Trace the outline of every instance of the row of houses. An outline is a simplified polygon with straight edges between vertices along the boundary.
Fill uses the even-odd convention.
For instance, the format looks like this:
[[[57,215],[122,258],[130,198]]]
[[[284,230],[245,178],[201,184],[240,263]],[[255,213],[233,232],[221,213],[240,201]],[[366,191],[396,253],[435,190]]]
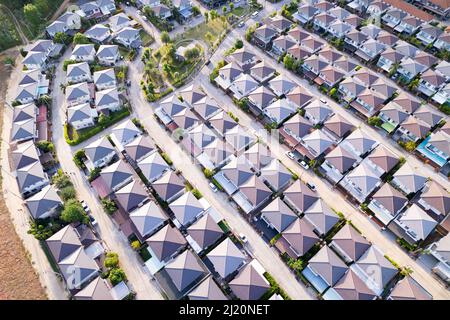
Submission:
[[[179,17],[181,22],[185,22],[190,20],[194,14],[192,7],[193,7],[192,1],[186,0],[171,0],[168,5],[164,4],[159,0],[139,0],[136,2],[136,6],[141,9],[146,7],[150,8],[154,15],[161,19],[165,20],[169,20],[175,17],[174,16],[173,12],[175,9]]]
[[[359,67],[343,54],[330,47],[326,46],[308,32],[298,26],[286,32],[280,36],[272,26],[269,20],[266,24],[257,28],[253,36],[255,44],[261,46],[263,34],[270,34],[263,46],[270,54],[278,56],[285,54],[301,62],[301,68],[306,78],[328,89],[335,86],[341,99],[345,100],[354,109],[367,118],[375,116],[380,117],[383,122],[381,126],[397,140],[419,142],[426,138],[428,134],[442,124],[444,117],[440,112],[427,105],[421,105],[420,101],[399,90],[367,69]],[[441,61],[434,70],[428,68],[437,63],[437,59],[374,25],[367,25],[358,30],[354,28],[343,36],[346,48],[352,52],[361,52],[360,57],[368,54],[365,45],[369,42],[380,46],[369,55],[374,58],[381,54],[377,64],[382,70],[389,71],[395,66],[400,74],[407,75],[410,80],[419,74],[417,66],[422,66],[422,70],[427,70],[422,75],[418,87],[418,91],[425,91],[432,87],[433,79],[440,79],[440,85],[435,87],[432,94],[436,93],[439,87],[446,84],[446,61]],[[324,12],[335,17],[349,17],[350,13],[325,1],[316,6],[305,4],[304,8],[313,8],[318,11],[323,6]],[[429,159],[433,165],[443,167],[448,161],[445,145],[440,152],[444,158],[431,156]],[[304,21],[297,15],[293,15],[300,22]],[[288,30],[289,21],[285,25]],[[298,12],[303,12],[301,6]],[[398,110],[402,110],[401,116]]]
[[[145,262],[146,267],[170,299],[179,299],[185,297],[194,300],[215,299],[224,300],[236,297],[245,300],[257,300],[268,290],[269,284],[264,275],[265,271],[256,260],[252,259],[239,242],[232,236],[223,219],[203,197],[197,198],[193,192],[186,190],[184,179],[166,163],[152,140],[144,134],[129,120],[113,129],[111,136],[114,148],[105,136],[84,148],[88,167],[95,165],[103,167],[100,176],[91,183],[101,198],[108,197],[117,203],[119,209],[113,217],[120,225],[122,232],[130,239],[137,238],[149,254]],[[167,203],[166,209],[160,206],[158,202]]]

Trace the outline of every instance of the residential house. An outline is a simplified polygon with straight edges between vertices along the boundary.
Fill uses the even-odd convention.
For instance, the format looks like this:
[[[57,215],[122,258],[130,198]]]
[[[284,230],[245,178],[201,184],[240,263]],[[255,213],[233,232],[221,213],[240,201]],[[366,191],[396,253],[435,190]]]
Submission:
[[[339,142],[347,136],[355,127],[343,117],[339,114],[335,114],[323,123],[324,125],[322,129],[325,132],[337,142]]]
[[[121,12],[113,16],[109,19],[109,26],[112,32],[115,33],[122,29],[126,27],[130,27],[131,25],[131,20],[125,13]]]
[[[372,116],[380,110],[384,106],[383,104],[386,99],[382,95],[375,91],[366,88],[363,92],[361,92],[351,104],[351,106],[367,118]]]
[[[390,99],[397,91],[398,87],[388,84],[385,80],[380,78],[375,82],[372,84],[371,89],[377,92],[378,93],[386,100]]]
[[[383,122],[384,123],[380,126],[384,129],[389,133],[393,132],[399,124],[403,122],[408,118],[409,114],[403,109],[392,101],[385,106],[381,109],[379,115],[378,115]]]
[[[450,83],[448,83],[433,96],[432,99],[434,101],[441,105],[446,104],[444,103],[450,102]]]
[[[128,48],[132,49],[136,49],[140,47],[142,43],[140,37],[140,31],[137,29],[130,27],[125,27],[116,33],[114,37],[114,41]]]
[[[150,7],[155,16],[159,17],[161,19],[167,20],[171,18],[172,16],[171,10],[166,6],[164,4],[160,4],[155,6]]]
[[[188,241],[197,253],[204,252],[210,248],[222,238],[224,234],[222,230],[210,214],[205,214],[191,225],[187,229],[188,236],[186,237]]]
[[[281,233],[282,241],[286,242],[286,253],[292,258],[296,259],[305,255],[313,246],[319,242],[319,238],[314,232],[314,227],[305,219],[295,218],[293,222]]]
[[[288,32],[292,25],[292,22],[286,18],[282,16],[277,15],[273,17],[270,17],[264,22],[269,25],[274,29],[280,34]]]
[[[378,144],[378,142],[374,140],[369,137],[360,129],[356,129],[341,143],[341,147],[342,146],[350,152],[357,157],[364,157],[375,148]]]
[[[336,20],[338,20],[334,16],[326,12],[323,12],[316,15],[313,20],[313,27],[317,30],[321,32],[327,32],[331,24]]]
[[[262,25],[256,29],[253,35],[253,39],[256,44],[262,48],[266,50],[271,48],[271,43],[274,38],[278,35],[277,31],[270,26],[268,25]]]
[[[227,90],[238,76],[240,76],[243,72],[242,68],[235,62],[234,61],[230,63],[219,69],[219,73],[218,77],[215,78],[215,81],[222,89]]]
[[[174,0],[175,1],[172,1],[173,6],[177,9],[181,17],[182,22],[183,21],[187,21],[192,18],[193,14],[192,8],[191,1],[187,0]]]
[[[321,168],[325,171],[325,176],[330,179],[334,183],[338,183],[348,171],[352,169],[357,163],[357,160],[355,156],[345,149],[338,145],[337,147],[328,153],[325,157],[325,161],[322,163]]]
[[[345,36],[344,40],[344,44],[346,48],[353,52],[354,52],[359,49],[362,44],[367,40],[368,40],[368,36],[355,28],[347,33]]]
[[[437,64],[434,69],[437,73],[445,78],[446,82],[450,82],[450,63],[444,60]]]
[[[421,139],[424,138],[431,128],[430,125],[414,116],[410,115],[404,122],[402,122],[396,132],[403,139],[407,141],[411,141],[416,142]]]
[[[276,95],[269,89],[265,86],[259,86],[248,94],[248,98],[250,103],[258,109],[254,112],[258,114],[269,105],[277,99]]]
[[[29,198],[25,200],[26,205],[33,219],[44,219],[58,214],[58,209],[62,207],[62,202],[56,191],[54,187],[50,185],[47,185],[40,191],[34,195]]]
[[[118,204],[125,212],[130,213],[135,209],[141,207],[144,203],[148,201],[149,199],[147,192],[144,188],[138,181],[132,180],[131,182],[125,185],[121,188],[115,192],[116,199]]]
[[[415,280],[410,276],[406,276],[404,279],[400,280],[390,292],[387,298],[389,300],[432,300],[432,295],[425,289]]]
[[[95,59],[96,52],[95,51],[95,46],[92,44],[76,44],[74,48],[70,57],[70,60],[73,60],[79,62],[85,62],[92,63]]]
[[[237,99],[241,99],[241,98],[249,95],[249,93],[256,89],[259,85],[259,84],[252,76],[243,73],[237,77],[233,82],[230,87],[230,89],[233,93],[234,95]]]
[[[339,183],[344,190],[360,203],[363,203],[368,197],[376,188],[382,184],[379,174],[375,172],[372,168],[363,161],[353,170],[342,179]]]
[[[434,181],[430,181],[424,188],[419,200],[418,203],[425,210],[430,213],[430,215],[438,221],[442,221],[446,217],[450,211],[450,199],[449,192],[441,185]]]
[[[339,83],[338,88],[339,92],[346,101],[350,102],[354,100],[360,94],[366,90],[366,86],[359,81],[352,77],[348,77]]]
[[[405,18],[401,19],[401,21],[394,29],[395,31],[409,35],[411,35],[418,31],[420,28],[424,23],[424,21],[419,18],[416,17],[408,14]]]
[[[95,104],[96,107],[99,112],[105,112],[105,110],[111,111],[112,112],[120,110],[122,106],[119,97],[118,91],[116,87],[112,87],[114,88],[105,89],[100,91],[96,91]]]
[[[261,177],[264,181],[272,190],[272,191],[277,192],[285,188],[289,183],[291,181],[292,175],[288,169],[281,162],[274,158],[272,161],[261,169]]]
[[[333,249],[338,255],[341,258],[348,264],[359,260],[364,254],[371,246],[371,243],[357,231],[354,227],[349,224],[345,224],[334,236],[330,242],[329,247]]]
[[[81,29],[81,18],[78,14],[71,12],[66,12],[54,21],[46,28],[46,32],[49,37],[52,38],[58,33],[68,33],[66,34],[72,33],[76,30]]]
[[[391,48],[388,48],[380,54],[380,58],[378,59],[377,66],[378,67],[382,69],[386,72],[391,72],[391,70],[395,70],[394,68],[401,63],[401,62],[404,57],[404,55],[403,55],[395,49]]]
[[[38,136],[36,128],[36,117],[38,114],[38,109],[34,103],[29,104],[21,105],[14,107],[13,116],[13,121],[11,130],[11,134],[10,138],[12,142],[22,142],[28,140],[37,138]]]
[[[147,180],[150,184],[151,183],[158,179],[168,171],[170,170],[170,166],[169,166],[158,152],[154,152],[150,154],[137,161],[137,165],[140,170],[142,174]],[[127,144],[125,148],[128,148],[133,142],[129,143],[131,144]]]
[[[407,17],[407,13],[402,10],[398,9],[399,8],[392,7],[391,9],[387,10],[387,12],[382,16],[381,21],[386,25],[392,29],[394,29]]]
[[[90,103],[91,99],[91,95],[87,82],[84,82],[75,84],[66,87],[66,100],[69,107],[85,103]]]
[[[293,211],[278,197],[274,200],[261,211],[261,219],[271,228],[275,230],[279,233],[281,233],[297,219],[297,217]]]
[[[369,204],[368,207],[374,214],[377,219],[381,221],[384,225],[388,225],[405,207],[408,203],[408,200],[405,196],[395,189],[389,184],[385,183],[372,197],[372,199]]]
[[[263,62],[258,63],[250,69],[250,75],[255,79],[260,82],[265,82],[272,78],[275,74],[276,70],[271,67],[265,61],[261,61]]]
[[[96,24],[86,31],[84,34],[87,38],[97,43],[103,43],[107,41],[111,35],[110,31],[108,27],[102,24]]]
[[[98,60],[101,65],[114,66],[119,59],[120,55],[119,54],[118,46],[116,45],[100,45],[97,51],[96,56]]]
[[[419,40],[426,46],[435,42],[443,32],[442,30],[437,27],[433,26],[429,24],[427,24],[423,26],[417,34],[416,37]]]
[[[268,117],[272,123],[276,123],[278,125],[283,122],[293,114],[296,112],[296,109],[292,107],[292,105],[284,98],[277,100],[272,103],[263,110],[264,115]]]
[[[321,199],[319,199],[311,206],[304,212],[304,218],[314,226],[314,230],[319,236],[323,237],[338,223],[340,219],[338,215]]]
[[[212,276],[209,276],[192,290],[188,293],[189,300],[227,300],[227,298],[219,287],[214,281]]]
[[[81,12],[83,17],[87,19],[94,19],[101,18],[103,15],[99,6],[97,2],[95,1],[91,1],[83,4],[80,7]]]
[[[173,227],[169,224],[166,224],[165,226],[149,237],[146,241],[148,245],[147,249],[151,255],[157,259],[163,265],[171,260],[182,251],[184,250],[187,244],[185,237],[181,233],[177,228]]]
[[[120,159],[120,160],[102,169],[101,174],[102,179],[107,187],[111,192],[115,192],[132,181],[133,181],[133,175],[129,166],[124,160]]]
[[[394,222],[389,225],[389,229],[395,233],[398,236],[402,238],[412,245],[416,244],[421,241],[425,240],[430,234],[434,230],[438,223],[415,203],[404,212],[398,215]]]
[[[406,162],[393,176],[393,178],[391,182],[393,186],[394,186],[400,190],[406,195],[415,194],[424,187],[427,178],[419,174]]]
[[[244,212],[248,214],[258,209],[265,204],[270,200],[272,195],[272,191],[265,185],[261,178],[260,178],[253,174],[247,181],[240,185],[239,191],[232,196],[232,198]]]
[[[95,125],[95,120],[98,116],[96,109],[92,108],[89,103],[83,103],[67,108],[67,121],[74,129],[78,130],[93,126]]]
[[[446,31],[447,32],[442,33],[434,43],[433,46],[439,50],[445,50],[449,51],[450,49],[450,32]]]
[[[298,147],[296,148],[301,154],[310,160],[316,159],[330,151],[334,144],[333,140],[321,130],[317,129],[311,133],[306,136],[302,138],[301,145],[304,148]]]
[[[449,161],[450,157],[450,134],[448,134],[442,129],[438,131],[431,134],[429,138],[425,139],[419,146],[416,150],[434,163],[440,167],[442,167]]]
[[[376,39],[381,32],[382,30],[381,28],[374,24],[370,24],[360,28],[362,33],[363,33],[371,39]]]
[[[375,300],[377,296],[364,282],[353,270],[349,269],[341,279],[332,287],[325,292],[322,297],[325,300]]]
[[[339,19],[336,19],[330,24],[328,28],[328,32],[334,37],[341,39],[349,32],[353,29],[353,26]]]
[[[449,17],[450,13],[450,5],[448,1],[436,0],[417,0],[413,2],[421,6],[425,9],[432,12],[432,13],[437,15],[441,18],[444,19]]]
[[[298,22],[302,24],[306,24],[307,23],[313,19],[315,15],[319,13],[319,8],[318,10],[315,6],[308,4],[303,4],[298,7],[298,11],[297,12],[293,14],[294,19]]]
[[[169,205],[170,210],[172,211],[175,217],[174,221],[176,226],[180,227],[182,226],[187,227],[200,218],[205,213],[205,209],[201,202],[195,197],[193,193],[189,191],[185,193],[175,200]]]
[[[361,44],[360,48],[356,51],[356,55],[357,55],[365,61],[367,62],[372,61],[387,48],[386,47],[383,43],[373,39],[369,39],[367,40]]]
[[[117,84],[114,69],[110,68],[111,69],[107,69],[94,72],[93,77],[96,88],[99,91],[112,88],[116,86]]]
[[[269,81],[268,84],[269,88],[279,97],[280,97],[289,93],[295,87],[295,83],[293,82],[283,74],[280,74],[274,78]]]
[[[122,151],[126,145],[142,134],[142,133],[130,119],[129,119],[114,127],[111,132],[111,138],[114,143],[119,150]]]
[[[66,78],[67,82],[71,84],[75,83],[86,82],[91,82],[92,80],[92,76],[90,70],[90,68],[87,62],[80,62],[82,63],[77,63],[68,65],[67,68]]]
[[[159,178],[153,182],[152,186],[155,191],[162,200],[168,203],[172,202],[184,193],[185,187],[183,182],[179,176],[174,172],[174,171],[170,170],[165,173]]]
[[[334,286],[344,275],[348,269],[344,262],[327,246],[323,246],[314,257],[310,259],[308,265],[303,269],[302,274],[312,285],[318,292],[322,293],[327,290],[330,286]]]
[[[351,266],[351,268],[365,283],[376,295],[380,296],[384,289],[398,273],[398,269],[394,266],[392,264],[377,247],[371,246],[356,263]]]
[[[289,49],[293,47],[296,43],[292,41],[290,37],[285,35],[281,35],[273,40],[272,46],[272,50],[276,55],[280,56],[288,52]]]
[[[381,0],[376,0],[374,1],[370,1],[370,2],[367,7],[366,11],[366,15],[367,14],[376,18],[378,18],[387,11],[390,7],[388,4]]]
[[[371,166],[374,171],[381,175],[388,173],[398,164],[399,160],[398,156],[396,155],[386,147],[382,145],[380,145],[375,148],[374,152],[373,150],[364,161],[370,166]]]
[[[429,69],[422,74],[421,73],[419,84],[417,88],[417,90],[425,95],[425,96],[430,97],[433,95],[442,88],[445,84],[446,79],[438,73],[431,69]]]
[[[227,238],[218,245],[206,255],[207,259],[210,261],[213,266],[215,272],[223,279],[225,279],[229,276],[233,274],[242,267],[245,263],[246,258],[242,251],[227,237]]]
[[[387,31],[383,30],[381,31],[380,31],[376,38],[377,40],[378,41],[384,44],[389,48],[390,47],[391,48],[395,46],[399,40],[399,38],[393,34]]]
[[[323,124],[327,119],[333,115],[333,112],[330,107],[329,107],[325,104],[323,104],[320,100],[316,99],[315,99],[305,107],[303,108],[304,112],[305,110],[304,117],[308,120],[314,125]]]
[[[302,67],[304,70],[305,76],[311,80],[314,80],[320,73],[320,72],[328,66],[328,63],[322,58],[316,55],[311,55],[311,56],[304,60]]]
[[[408,42],[401,40],[399,40],[396,45],[395,48],[395,50],[401,54],[406,58],[414,58],[419,51],[419,49],[413,45],[408,43]]]
[[[258,59],[256,55],[249,51],[244,47],[243,48],[235,50],[234,52],[229,55],[230,59],[236,63],[237,63],[240,68],[245,71],[249,69],[258,62]]]
[[[237,276],[229,283],[230,288],[236,297],[241,300],[258,300],[270,289],[270,284],[264,276],[265,271],[261,265],[259,264],[257,260],[253,260],[252,262],[244,266]]]
[[[450,271],[450,260],[448,247],[450,242],[450,236],[447,234],[446,236],[428,246],[428,250],[430,251],[430,255],[428,255],[434,259],[435,266],[432,269],[433,273],[437,275],[447,283],[450,281],[449,273]]]
[[[296,180],[284,193],[284,200],[293,210],[299,214],[305,211],[317,201],[319,197],[302,182],[300,180]]]
[[[329,89],[333,87],[337,84],[344,78],[345,74],[335,67],[328,65],[328,66],[324,68],[319,72],[319,76],[315,80],[316,84],[322,85]]]
[[[286,144],[291,147],[295,147],[301,140],[305,136],[309,134],[313,128],[313,124],[308,120],[301,116],[298,113],[292,117],[283,124],[282,128],[279,129],[279,133],[283,137]]]
[[[110,143],[106,137],[101,138],[96,140],[83,148],[88,159],[92,164],[93,167],[103,167],[110,163],[112,159],[116,156],[116,152],[114,148]]]
[[[415,98],[410,95],[409,95],[404,92],[400,92],[400,94],[394,99],[391,101],[400,107],[404,110],[411,114],[415,112],[421,105],[421,102]]]

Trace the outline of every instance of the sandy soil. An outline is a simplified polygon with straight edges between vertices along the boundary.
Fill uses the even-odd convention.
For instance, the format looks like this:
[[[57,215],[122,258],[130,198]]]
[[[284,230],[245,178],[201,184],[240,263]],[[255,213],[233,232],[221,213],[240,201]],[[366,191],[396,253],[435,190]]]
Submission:
[[[9,299],[46,299],[46,295],[31,263],[19,237],[16,233],[13,225],[10,219],[10,214],[5,204],[2,193],[0,193],[0,288],[0,300]],[[2,62],[5,56],[0,55],[0,90],[0,110],[4,110],[4,101],[7,87],[6,85],[12,69],[6,68]],[[0,111],[0,133],[3,120],[3,113]],[[7,51],[10,56],[17,56],[18,52]],[[0,143],[5,143],[1,140]]]

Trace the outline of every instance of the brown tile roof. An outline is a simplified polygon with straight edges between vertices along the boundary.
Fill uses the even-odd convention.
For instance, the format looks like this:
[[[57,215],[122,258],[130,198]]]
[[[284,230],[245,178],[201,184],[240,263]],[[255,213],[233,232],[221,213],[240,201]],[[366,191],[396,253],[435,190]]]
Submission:
[[[404,11],[412,15],[425,21],[430,21],[434,19],[435,18],[431,15],[413,5],[408,3],[404,1],[394,0],[383,0],[384,2],[389,4],[394,7]]]

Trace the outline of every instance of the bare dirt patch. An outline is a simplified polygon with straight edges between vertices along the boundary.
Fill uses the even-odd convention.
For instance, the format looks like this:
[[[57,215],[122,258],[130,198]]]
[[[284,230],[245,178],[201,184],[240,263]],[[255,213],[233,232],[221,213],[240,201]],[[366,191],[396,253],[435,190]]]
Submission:
[[[21,240],[16,233],[13,225],[10,219],[10,214],[3,199],[3,195],[0,191],[0,287],[0,300],[11,299],[25,299],[29,300],[46,299],[45,293],[23,246]],[[0,133],[2,129],[4,103],[6,93],[8,80],[12,69],[8,68],[3,65],[4,53],[0,57]],[[8,55],[16,57],[18,53],[16,49],[15,52],[8,50]],[[0,143],[4,143],[1,139]],[[0,178],[0,184],[2,183]]]

